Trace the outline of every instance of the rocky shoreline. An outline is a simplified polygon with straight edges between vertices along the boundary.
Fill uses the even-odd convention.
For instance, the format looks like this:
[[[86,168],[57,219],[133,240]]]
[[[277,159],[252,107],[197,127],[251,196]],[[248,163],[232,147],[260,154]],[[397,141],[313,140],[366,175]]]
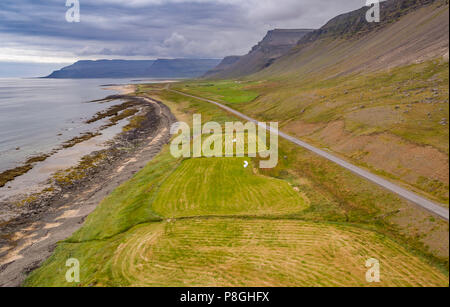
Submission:
[[[116,137],[107,149],[93,153],[83,159],[80,165],[71,169],[64,174],[64,180],[56,180],[50,188],[20,204],[12,200],[0,204],[4,212],[6,207],[13,218],[0,224],[0,286],[17,286],[21,284],[28,273],[39,266],[43,261],[49,257],[58,242],[65,239],[82,226],[84,220],[96,207],[100,201],[122,183],[130,179],[152,159],[170,139],[170,125],[176,121],[175,117],[163,103],[152,99],[128,95],[113,95],[104,100],[127,100],[132,101],[140,107],[139,115],[130,120],[138,118],[126,131]]]

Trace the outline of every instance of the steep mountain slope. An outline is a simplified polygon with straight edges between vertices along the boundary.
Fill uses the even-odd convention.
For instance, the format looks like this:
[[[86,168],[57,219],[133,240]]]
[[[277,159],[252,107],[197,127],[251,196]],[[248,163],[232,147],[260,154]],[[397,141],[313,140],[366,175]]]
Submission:
[[[305,36],[299,44],[325,37],[334,37],[349,38],[353,36],[362,36],[367,33],[374,30],[379,29],[387,25],[396,21],[401,17],[424,6],[428,5],[436,1],[434,0],[385,0],[380,3],[380,22],[366,22],[366,12],[368,11],[368,7],[362,7],[361,9],[340,15],[330,20],[329,22],[319,29]]]
[[[368,8],[364,8],[334,18],[323,27],[307,35],[286,55],[259,74],[256,78],[265,78],[277,76],[294,76],[298,78],[310,78],[314,76],[321,78],[328,78],[333,76],[359,72],[369,72],[423,61],[444,56],[448,57],[449,33],[448,0],[389,0],[381,5],[381,23],[368,23],[365,19],[365,14]]]
[[[449,207],[449,87],[448,83],[449,7],[447,0],[390,0],[381,5],[382,23],[369,25],[365,19],[366,8],[336,17],[319,30],[306,35],[288,54],[278,59],[270,66],[255,74],[243,77],[239,82],[231,81],[209,82],[205,84],[191,85],[181,90],[223,101],[246,115],[265,121],[277,121],[282,130],[319,147],[325,148],[350,161],[409,188]],[[237,93],[242,97],[257,97],[243,102],[228,99],[228,93]]]
[[[207,71],[217,65],[220,60],[214,59],[159,59],[155,61],[153,60],[134,61],[124,60],[109,60],[87,61],[79,61],[74,64],[52,73],[46,78],[128,78],[137,77],[160,78],[192,78],[201,76]]]
[[[212,71],[209,72],[205,75],[209,78],[220,79],[241,77],[250,74],[255,73],[271,65],[275,60],[288,52],[293,47],[294,47],[301,38],[314,30],[306,29],[295,29],[291,30],[283,29],[274,29],[276,30],[269,31],[262,41],[252,48],[252,49],[248,54],[237,59],[234,57],[225,59],[221,64],[222,67],[217,67]],[[230,64],[231,60],[235,63]]]
[[[219,65],[207,72],[204,76],[205,77],[213,76],[223,72],[227,70],[241,58],[241,56],[226,56],[219,64]]]

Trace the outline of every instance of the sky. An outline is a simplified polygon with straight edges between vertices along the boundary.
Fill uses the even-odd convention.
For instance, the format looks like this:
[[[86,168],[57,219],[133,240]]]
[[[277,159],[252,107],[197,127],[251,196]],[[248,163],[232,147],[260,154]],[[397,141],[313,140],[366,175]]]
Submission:
[[[357,9],[365,5],[366,0],[176,0],[69,0],[79,2],[80,10],[80,22],[68,23],[65,16],[69,9],[66,5],[66,0],[0,0],[0,77],[19,76],[26,76],[50,71],[82,59],[145,59],[168,58],[221,58],[228,55],[242,55],[247,53],[251,47],[261,40],[267,31],[276,28],[319,28],[332,18],[340,14]]]

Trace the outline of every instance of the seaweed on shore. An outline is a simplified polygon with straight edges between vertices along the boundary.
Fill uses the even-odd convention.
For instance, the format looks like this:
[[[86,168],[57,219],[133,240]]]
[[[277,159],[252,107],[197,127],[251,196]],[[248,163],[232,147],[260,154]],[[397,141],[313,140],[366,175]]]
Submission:
[[[7,183],[14,180],[15,178],[25,174],[31,170],[36,163],[45,161],[51,154],[44,154],[42,155],[36,156],[29,158],[20,166],[5,171],[0,173],[0,188],[4,187]],[[92,138],[96,136],[100,135],[100,133],[92,133],[90,132],[74,138],[62,144],[62,148],[66,149],[74,146],[79,143],[83,142]]]
[[[75,145],[88,140],[94,137],[101,135],[101,133],[97,132],[95,133],[89,132],[81,135],[82,136],[75,137],[72,139],[63,143],[62,148],[66,149],[75,146]]]
[[[113,106],[104,111],[101,111],[97,113],[90,119],[85,122],[86,124],[90,124],[106,118],[115,116],[116,118],[119,114],[121,112],[132,107],[137,106],[135,105],[139,104],[133,101],[128,101],[121,104]]]
[[[29,158],[25,163],[26,164],[31,164],[44,161],[51,155],[48,154],[44,154],[46,155],[42,155]]]
[[[17,177],[22,175],[31,170],[34,167],[30,164],[25,164],[27,165],[20,166],[13,169],[7,170],[1,173],[0,174],[0,187],[5,187],[6,183],[13,180]]]
[[[116,100],[123,99],[127,97],[126,95],[110,95],[110,96],[100,99],[92,100],[86,103],[103,103],[110,102]]]
[[[135,117],[131,118],[129,124],[124,127],[123,130],[125,132],[140,128],[144,121],[147,119],[146,116],[142,116],[138,115],[139,116],[133,116]]]
[[[83,157],[78,165],[65,170],[60,171],[56,173],[52,177],[56,184],[60,186],[65,187],[72,185],[76,182],[86,178],[90,170],[91,169],[97,166],[103,161],[107,158],[107,150],[102,150],[104,151],[97,152],[93,154]]]
[[[86,124],[90,124],[101,120],[109,117],[109,122],[101,127],[100,130],[110,127],[117,124],[120,121],[127,118],[132,116],[139,112],[139,110],[135,108],[140,103],[133,101],[127,101],[121,104],[113,106],[104,111],[101,111],[97,113],[90,119],[85,122]],[[93,133],[89,132],[65,142],[62,146],[64,148],[68,148],[72,147],[77,144],[88,140],[101,134],[100,132]]]
[[[36,163],[45,161],[51,154],[42,154],[44,155],[35,156],[27,159],[24,164],[15,168],[11,169],[5,171],[0,173],[0,188],[4,187],[7,183],[14,180],[15,178],[25,174],[31,170]],[[79,143],[83,142],[92,138],[96,136],[100,135],[100,133],[92,133],[90,132],[74,138],[62,144],[62,148],[66,149],[74,146]]]
[[[34,164],[38,162],[41,162],[45,160],[50,156],[48,155],[39,155],[41,156],[37,156],[29,158],[24,164],[24,165],[16,167],[17,168],[7,170],[1,173],[0,174],[0,188],[3,187],[9,182],[22,175],[26,173],[32,169]]]
[[[132,116],[139,112],[139,110],[137,109],[126,109],[126,110],[115,116],[110,119],[110,123],[104,126],[103,128],[104,128],[116,125],[118,122],[122,120]]]
[[[129,124],[123,128],[123,132],[128,132],[128,131],[140,128],[142,124],[147,118],[146,116],[136,115],[139,111],[138,106],[143,104],[142,102],[129,100],[121,104],[111,107],[105,111],[98,112],[96,115],[86,122],[88,124],[96,122],[105,118],[109,118],[109,123],[101,127],[101,130],[117,124],[121,120],[131,117]],[[25,174],[32,169],[35,163],[45,161],[51,154],[47,154],[29,158],[24,164],[13,169],[7,170],[1,173],[0,174],[0,188],[5,186],[9,182],[20,176]],[[61,147],[64,149],[70,148],[78,144],[86,141],[100,135],[100,132],[87,132],[63,143]],[[120,99],[124,99],[124,96],[111,96],[99,101],[107,101]],[[87,165],[87,161],[81,161],[84,165],[84,169],[88,168]]]

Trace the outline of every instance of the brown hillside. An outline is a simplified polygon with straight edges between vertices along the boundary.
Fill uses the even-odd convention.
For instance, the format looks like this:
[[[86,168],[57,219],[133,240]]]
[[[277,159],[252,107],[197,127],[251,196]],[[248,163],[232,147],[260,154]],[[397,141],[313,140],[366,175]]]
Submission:
[[[219,65],[207,72],[204,77],[208,77],[211,76],[216,75],[223,72],[227,70],[241,58],[240,56],[226,56],[219,64]]]
[[[381,7],[382,17],[381,24],[370,24],[364,19],[366,8],[336,17],[319,30],[305,36],[288,54],[260,73],[257,77],[262,78],[278,76],[290,76],[294,75],[298,78],[310,78],[314,76],[322,78],[358,72],[368,72],[421,62],[443,56],[448,58],[449,34],[449,23],[448,0],[389,0]]]

